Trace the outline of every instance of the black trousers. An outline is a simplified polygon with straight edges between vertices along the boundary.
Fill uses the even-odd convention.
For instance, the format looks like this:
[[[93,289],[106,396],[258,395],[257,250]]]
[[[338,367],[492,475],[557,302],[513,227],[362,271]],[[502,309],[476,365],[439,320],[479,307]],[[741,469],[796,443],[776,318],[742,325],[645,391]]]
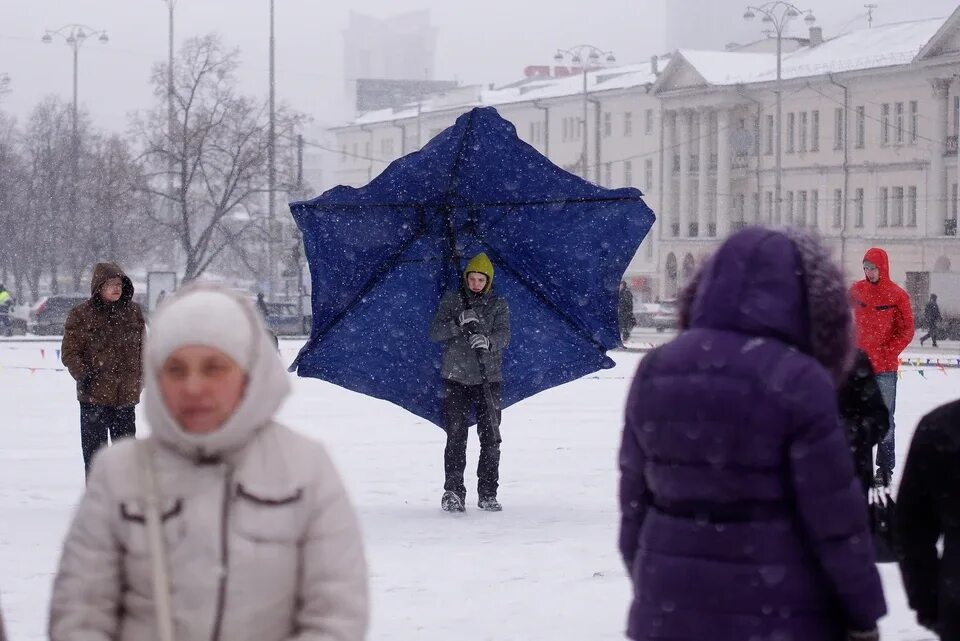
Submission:
[[[490,416],[482,385],[468,386],[444,379],[443,412],[447,438],[444,456],[445,480],[444,489],[455,493],[465,500],[466,492],[464,480],[470,409],[474,407],[477,417],[477,429],[481,447],[477,472],[479,498],[496,498],[498,488],[500,453],[497,427],[500,420],[500,383],[488,383],[496,413],[495,417]]]
[[[97,451],[108,444],[108,435],[111,442],[127,437],[135,437],[135,406],[123,407],[113,407],[97,405],[81,402],[81,443],[86,475],[89,476],[92,460]]]
[[[928,339],[932,339],[932,343],[935,348],[937,346],[938,326],[937,324],[931,324],[928,329],[927,334],[920,338],[921,343]]]

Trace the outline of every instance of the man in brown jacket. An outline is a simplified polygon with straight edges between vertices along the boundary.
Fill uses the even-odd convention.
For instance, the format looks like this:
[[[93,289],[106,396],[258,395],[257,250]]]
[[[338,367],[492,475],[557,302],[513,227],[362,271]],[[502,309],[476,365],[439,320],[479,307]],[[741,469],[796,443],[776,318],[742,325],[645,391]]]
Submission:
[[[132,282],[117,264],[99,263],[94,267],[91,285],[91,298],[70,311],[66,322],[62,348],[62,360],[77,383],[77,393],[81,411],[81,440],[84,463],[88,476],[93,455],[110,440],[114,442],[121,438],[135,435],[135,406],[139,401],[142,382],[141,351],[145,325],[141,307],[133,301],[134,289]]]

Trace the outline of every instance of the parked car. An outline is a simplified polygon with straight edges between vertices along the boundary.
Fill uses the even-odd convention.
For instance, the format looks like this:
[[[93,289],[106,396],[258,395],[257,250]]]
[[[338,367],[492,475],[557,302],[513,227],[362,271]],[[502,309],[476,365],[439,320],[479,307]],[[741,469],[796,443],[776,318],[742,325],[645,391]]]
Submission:
[[[266,320],[267,327],[276,335],[304,335],[310,332],[309,319],[298,314],[297,305],[293,303],[273,302],[265,303],[267,309]]]
[[[670,300],[661,302],[658,310],[652,315],[652,325],[658,332],[662,332],[668,329],[677,329],[679,326],[679,312],[678,305],[676,300]]]
[[[41,298],[29,312],[28,330],[33,334],[42,335],[63,335],[65,322],[70,310],[90,298],[89,294],[77,294],[63,294],[53,295]]]
[[[634,311],[635,325],[638,327],[653,327],[653,316],[659,309],[659,304],[653,303],[637,303],[634,307]]]

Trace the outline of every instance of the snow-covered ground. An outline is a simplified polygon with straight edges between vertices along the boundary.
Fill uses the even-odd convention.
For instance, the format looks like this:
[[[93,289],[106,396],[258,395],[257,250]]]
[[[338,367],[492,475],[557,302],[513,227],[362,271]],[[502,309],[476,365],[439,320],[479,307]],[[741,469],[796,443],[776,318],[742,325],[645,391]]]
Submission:
[[[315,380],[295,379],[295,393],[282,411],[282,421],[327,443],[346,480],[362,518],[372,576],[373,623],[370,639],[538,641],[620,640],[631,589],[617,553],[616,455],[625,393],[640,353],[616,352],[618,367],[543,393],[506,411],[503,418],[502,513],[490,514],[474,510],[476,438],[471,436],[468,508],[466,515],[448,515],[438,509],[442,483],[443,432],[398,408]],[[74,384],[57,360],[58,343],[0,341],[0,385],[3,400],[0,418],[0,602],[12,641],[33,641],[45,638],[48,597],[61,541],[83,485]],[[901,463],[916,423],[930,409],[957,396],[960,369],[904,368],[898,396],[898,456]],[[882,622],[883,639],[909,641],[931,638],[916,626],[907,610],[896,567],[881,567],[891,613]],[[912,356],[959,358],[955,349],[917,350]],[[662,341],[666,335],[636,333],[631,345]],[[283,356],[289,362],[299,346],[293,341],[282,342]]]

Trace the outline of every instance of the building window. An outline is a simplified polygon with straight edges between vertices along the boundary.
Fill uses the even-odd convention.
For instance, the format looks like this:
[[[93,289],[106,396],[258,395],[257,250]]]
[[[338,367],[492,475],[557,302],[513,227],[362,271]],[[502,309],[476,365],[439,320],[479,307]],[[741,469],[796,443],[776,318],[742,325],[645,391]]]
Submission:
[[[752,195],[752,201],[753,221],[755,224],[759,224],[761,220],[761,208],[760,193],[755,191]]]
[[[907,193],[907,212],[906,227],[916,227],[917,223],[917,186],[909,186]]]
[[[653,174],[653,159],[646,159],[644,165],[644,188],[649,191],[653,189],[654,185]]]
[[[799,152],[807,152],[808,134],[808,112],[801,112],[799,115]]]
[[[899,102],[894,105],[895,125],[895,142],[899,145],[903,144],[905,131],[904,112],[904,103]]]
[[[818,109],[811,112],[811,139],[810,150],[816,152],[820,150],[820,113]]]
[[[613,129],[612,120],[613,120],[611,112],[605,112],[603,119],[603,133],[604,137],[610,137],[612,134],[612,127]]]
[[[960,95],[954,97],[954,135],[960,134]]]
[[[864,224],[864,188],[857,188],[855,191],[855,197],[854,201],[855,205],[855,227],[859,228],[863,228]]]
[[[866,119],[865,110],[865,106],[858,106],[856,109],[856,148],[861,149],[865,148],[865,123]]]
[[[624,162],[624,186],[630,187],[634,185],[633,184],[632,161],[628,160]]]
[[[810,227],[814,228],[818,228],[819,224],[819,190],[810,190],[810,215],[809,219]]]
[[[613,179],[612,178],[612,163],[608,162],[604,164],[604,184],[609,187],[612,186]]]
[[[844,130],[845,126],[844,115],[844,108],[835,108],[835,121],[834,144],[834,149],[839,150],[843,148],[844,140]]]
[[[745,219],[745,195],[741,193],[736,195],[735,200],[734,213],[734,222],[742,223]]]
[[[902,227],[904,220],[904,188],[899,186],[893,188],[892,195],[892,209],[890,223],[891,227]]]
[[[843,193],[842,189],[835,189],[833,193],[834,194],[833,207],[833,228],[839,228],[842,226],[843,208]]]
[[[651,135],[654,130],[654,109],[647,109],[645,113],[645,135]]]
[[[918,141],[919,131],[919,102],[915,100],[910,102],[910,122],[909,141],[911,145],[916,145]]]
[[[890,103],[883,103],[881,106],[881,120],[880,124],[881,132],[881,145],[888,145],[890,142]]]
[[[807,215],[808,195],[807,191],[799,191],[797,194],[798,199],[797,208],[794,224],[798,227],[805,227],[807,223]]]
[[[773,192],[769,191],[765,191],[765,206],[766,214],[765,216],[767,224],[771,224],[773,219],[774,211],[774,203]]]
[[[775,135],[775,121],[773,115],[767,115],[765,120],[766,124],[766,134],[765,155],[773,155]]]
[[[624,112],[624,136],[628,137],[632,136],[633,126],[632,112]]]
[[[796,114],[791,112],[787,114],[787,153],[791,153],[795,152],[796,146]]]
[[[887,187],[880,187],[879,192],[877,214],[877,228],[887,228],[889,220],[889,191]]]
[[[785,201],[784,203],[786,211],[786,216],[785,221],[777,220],[775,224],[780,225],[783,221],[788,226],[793,225],[794,219],[794,191],[787,191]]]

